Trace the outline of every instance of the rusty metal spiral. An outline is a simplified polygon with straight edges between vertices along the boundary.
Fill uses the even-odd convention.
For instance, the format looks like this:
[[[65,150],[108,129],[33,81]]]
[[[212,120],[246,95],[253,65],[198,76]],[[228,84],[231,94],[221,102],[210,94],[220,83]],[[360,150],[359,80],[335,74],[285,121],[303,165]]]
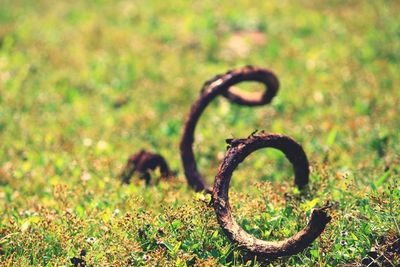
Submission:
[[[172,173],[169,167],[167,162],[163,156],[159,154],[150,152],[142,149],[138,152],[130,156],[128,160],[119,177],[123,184],[129,184],[130,180],[134,173],[138,173],[141,179],[145,180],[147,186],[148,184],[149,186],[151,177],[150,172],[158,168],[160,168],[161,178],[167,178],[172,177]]]
[[[186,120],[180,145],[180,153],[183,164],[185,175],[189,185],[196,191],[201,191],[205,190],[211,193],[211,189],[198,170],[193,150],[193,144],[195,139],[194,135],[196,126],[201,115],[210,102],[220,94],[232,102],[240,105],[253,106],[258,106],[270,103],[277,92],[279,87],[279,82],[275,74],[269,70],[262,68],[247,66],[245,67],[230,71],[222,75],[218,75],[204,84],[201,91],[200,96],[196,102],[192,106],[189,114]],[[247,93],[239,90],[233,86],[244,81],[254,81],[264,84],[266,90],[262,93]]]
[[[270,147],[282,151],[293,166],[295,175],[296,184],[302,184],[308,181],[309,171],[309,164],[305,152],[299,144],[288,136],[277,134],[267,134],[262,132],[260,135],[253,135],[246,139],[231,139],[227,140],[229,147],[221,164],[218,173],[215,178],[214,186],[212,195],[214,208],[216,213],[218,222],[229,239],[243,249],[260,259],[271,259],[282,256],[289,256],[297,253],[303,250],[308,246],[322,233],[330,219],[325,210],[327,208],[313,209],[310,220],[305,228],[288,239],[281,241],[266,241],[258,239],[248,233],[237,223],[232,214],[228,196],[231,177],[233,172],[244,159],[253,152],[259,149]]]

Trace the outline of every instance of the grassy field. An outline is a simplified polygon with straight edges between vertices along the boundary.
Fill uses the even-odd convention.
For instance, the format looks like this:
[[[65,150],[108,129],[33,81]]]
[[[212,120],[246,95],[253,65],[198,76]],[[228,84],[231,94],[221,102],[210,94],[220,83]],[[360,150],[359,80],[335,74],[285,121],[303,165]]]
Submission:
[[[234,174],[230,196],[236,218],[247,231],[262,239],[279,240],[294,234],[305,225],[312,208],[322,206],[328,202],[335,204],[329,212],[333,219],[325,231],[307,250],[292,257],[279,259],[266,265],[309,266],[358,265],[374,248],[380,255],[400,234],[400,166],[400,74],[400,38],[399,1],[259,1],[199,1],[191,4],[186,1],[56,1],[0,0],[0,264],[4,266],[70,266],[74,260],[83,259],[90,266],[171,266],[260,265],[262,263],[243,260],[243,255],[224,235],[217,223],[213,208],[204,203],[208,196],[193,192],[186,184],[178,149],[184,119],[198,95],[203,82],[217,74],[249,64],[269,68],[277,74],[282,85],[271,105],[255,108],[237,106],[220,97],[207,109],[198,126],[195,147],[199,168],[209,182],[213,180],[226,147],[225,138],[246,137],[255,129],[289,135],[303,145],[312,166],[309,188],[300,193],[293,185],[293,174],[290,164],[280,152],[268,149],[253,153]],[[177,173],[176,179],[147,187],[136,177],[130,185],[121,185],[117,178],[129,155],[143,148],[161,153]],[[386,254],[388,264],[399,265],[400,259]]]

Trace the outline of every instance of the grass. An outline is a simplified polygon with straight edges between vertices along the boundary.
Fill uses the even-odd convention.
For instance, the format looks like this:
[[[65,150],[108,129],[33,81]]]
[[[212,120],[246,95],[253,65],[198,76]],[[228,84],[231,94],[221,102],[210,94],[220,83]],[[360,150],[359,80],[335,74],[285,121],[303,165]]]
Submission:
[[[235,173],[230,196],[236,218],[245,229],[259,238],[275,240],[289,236],[303,227],[312,208],[321,206],[328,202],[336,204],[330,212],[333,219],[322,236],[303,252],[292,257],[279,259],[266,265],[330,266],[360,263],[372,248],[382,249],[379,239],[400,235],[399,196],[400,127],[399,106],[400,21],[397,17],[400,6],[398,1],[255,1],[201,1],[193,4],[183,1],[153,1],[142,3],[131,1],[52,1],[2,0],[0,7],[0,243],[0,262],[5,266],[69,266],[73,257],[79,258],[82,250],[88,266],[165,265],[176,266],[257,265],[262,263],[243,261],[243,254],[228,241],[217,224],[213,209],[205,204],[207,196],[193,193],[185,183],[178,151],[178,146],[183,122],[204,81],[227,70],[249,64],[270,68],[278,75],[282,87],[271,105],[254,109],[236,106],[220,98],[207,109],[198,126],[195,149],[200,170],[211,184],[226,146],[224,138],[248,136],[255,128],[290,135],[303,145],[312,166],[310,187],[303,193],[294,189],[291,167],[283,155],[272,150],[262,150],[251,155]],[[129,155],[143,148],[161,153],[178,173],[175,182],[162,182],[147,189],[139,179],[127,186],[122,186],[116,178]],[[395,267],[400,262],[398,258],[390,260]]]

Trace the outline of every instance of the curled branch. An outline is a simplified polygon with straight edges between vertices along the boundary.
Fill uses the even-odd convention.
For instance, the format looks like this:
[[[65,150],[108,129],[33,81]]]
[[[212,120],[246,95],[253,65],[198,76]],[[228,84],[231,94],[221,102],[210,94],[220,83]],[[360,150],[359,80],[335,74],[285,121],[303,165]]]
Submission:
[[[140,175],[141,179],[145,179],[146,185],[150,185],[151,174],[150,176],[150,171],[159,168],[162,178],[167,178],[171,176],[171,172],[167,163],[163,156],[143,150],[140,150],[139,152],[133,155],[129,158],[127,163],[120,175],[121,182],[128,184],[132,176],[136,172]]]
[[[204,84],[198,100],[192,105],[190,113],[186,120],[180,145],[180,152],[186,178],[190,186],[196,191],[206,190],[210,192],[212,191],[197,169],[195,157],[193,152],[194,134],[197,123],[201,115],[209,103],[218,95],[222,95],[230,101],[240,105],[257,106],[268,104],[277,93],[279,86],[279,82],[276,76],[270,70],[249,66],[230,71],[223,75],[218,75]],[[263,93],[248,93],[238,90],[234,85],[245,81],[254,81],[264,84],[266,89]]]
[[[229,147],[224,159],[220,166],[215,181],[213,191],[213,203],[218,222],[227,236],[231,241],[236,243],[251,254],[262,259],[271,259],[282,256],[287,256],[295,254],[303,250],[308,246],[322,233],[330,219],[324,208],[313,210],[311,216],[310,220],[305,228],[291,237],[282,241],[266,241],[258,239],[243,230],[235,220],[232,214],[228,196],[230,180],[233,172],[236,168],[248,155],[257,150],[262,148],[271,147],[279,150],[283,152],[293,166],[295,175],[295,184],[300,185],[307,184],[309,173],[309,166],[307,158],[303,149],[296,141],[287,136],[276,134],[267,134],[262,132],[260,135],[253,135],[246,139],[231,139],[227,140]]]

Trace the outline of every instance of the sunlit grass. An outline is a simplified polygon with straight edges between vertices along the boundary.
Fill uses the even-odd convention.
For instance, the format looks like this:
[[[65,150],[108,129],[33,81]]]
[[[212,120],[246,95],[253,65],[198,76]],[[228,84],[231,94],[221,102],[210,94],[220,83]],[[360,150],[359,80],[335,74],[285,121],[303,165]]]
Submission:
[[[270,265],[334,265],[359,263],[383,236],[399,236],[399,188],[400,134],[399,103],[400,22],[397,18],[400,5],[395,1],[315,1],[249,1],[229,2],[201,1],[195,4],[178,1],[152,1],[144,3],[129,1],[18,1],[3,0],[0,7],[0,260],[6,266],[52,266],[67,265],[84,250],[86,262],[95,266],[106,265],[235,265],[246,264],[241,254],[225,237],[217,224],[213,210],[200,195],[193,193],[185,183],[178,150],[183,121],[204,82],[219,73],[248,64],[271,68],[280,79],[281,88],[270,106],[253,108],[234,106],[221,97],[207,109],[197,128],[195,148],[200,170],[211,184],[226,147],[225,138],[246,137],[256,129],[290,135],[303,145],[312,166],[310,189],[299,193],[293,186],[290,166],[282,154],[267,150],[257,152],[244,162],[233,176],[231,199],[236,217],[245,229],[260,238],[272,240],[287,237],[303,227],[312,208],[330,202],[335,206],[330,212],[333,218],[326,231],[310,248],[295,256],[278,260]],[[137,178],[130,186],[122,186],[116,178],[129,155],[143,148],[161,153],[177,173],[176,181],[147,188]]]

